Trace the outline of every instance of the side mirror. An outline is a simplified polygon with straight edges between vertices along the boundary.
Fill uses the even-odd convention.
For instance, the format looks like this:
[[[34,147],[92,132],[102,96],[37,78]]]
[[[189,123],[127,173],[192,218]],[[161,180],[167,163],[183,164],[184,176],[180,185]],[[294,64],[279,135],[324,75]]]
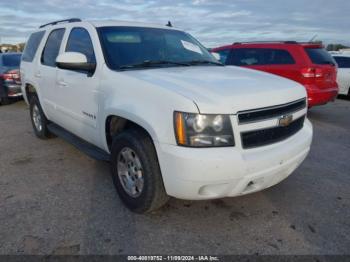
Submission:
[[[214,56],[214,58],[218,60],[219,61],[220,61],[220,57],[221,58],[219,53],[214,52],[210,53]]]
[[[56,58],[56,63],[57,67],[62,69],[73,70],[86,71],[90,73],[94,72],[96,68],[96,64],[94,63],[88,63],[85,55],[81,53],[75,52],[65,52],[61,54]]]

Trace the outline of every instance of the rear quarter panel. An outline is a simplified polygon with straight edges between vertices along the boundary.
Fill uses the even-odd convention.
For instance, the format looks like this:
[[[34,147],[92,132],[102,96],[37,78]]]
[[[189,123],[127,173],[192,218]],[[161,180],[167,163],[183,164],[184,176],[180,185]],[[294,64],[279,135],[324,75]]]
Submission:
[[[38,63],[40,62],[41,54],[46,42],[46,40],[50,31],[51,30],[46,30],[46,31],[36,51],[33,61],[29,62],[21,60],[20,67],[21,82],[21,86],[23,97],[27,104],[29,104],[29,102],[26,93],[26,86],[29,85],[33,86],[35,88],[40,101],[42,101],[42,99],[39,82],[37,78],[35,77],[35,73],[38,69]],[[42,107],[46,115],[46,110],[44,105],[42,103]]]

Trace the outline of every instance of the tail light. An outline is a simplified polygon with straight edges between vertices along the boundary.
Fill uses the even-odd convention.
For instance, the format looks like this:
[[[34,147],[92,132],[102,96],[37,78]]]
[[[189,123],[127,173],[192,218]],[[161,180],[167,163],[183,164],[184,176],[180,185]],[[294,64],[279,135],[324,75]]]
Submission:
[[[6,81],[20,81],[20,77],[19,70],[15,69],[16,70],[11,70],[1,75],[0,74],[0,78],[1,78]]]
[[[318,68],[303,68],[301,71],[302,76],[306,78],[319,78],[323,77],[323,73],[322,69]]]

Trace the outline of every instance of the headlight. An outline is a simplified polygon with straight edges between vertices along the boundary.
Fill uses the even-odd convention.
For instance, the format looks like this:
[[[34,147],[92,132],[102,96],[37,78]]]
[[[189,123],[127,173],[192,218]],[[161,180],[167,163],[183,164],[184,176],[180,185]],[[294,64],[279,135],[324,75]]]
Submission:
[[[195,147],[215,147],[234,146],[234,140],[232,128],[230,119],[229,115],[196,114],[192,113],[175,112],[174,117],[175,133],[178,145],[184,146]]]

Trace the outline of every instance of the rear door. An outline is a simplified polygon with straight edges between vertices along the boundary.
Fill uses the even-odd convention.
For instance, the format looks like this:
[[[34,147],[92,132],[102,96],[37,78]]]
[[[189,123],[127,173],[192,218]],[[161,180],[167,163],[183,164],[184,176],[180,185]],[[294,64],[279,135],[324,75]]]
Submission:
[[[339,87],[339,93],[342,94],[347,95],[349,94],[350,84],[350,57],[342,56],[334,56],[334,58],[336,61],[338,65],[338,70],[337,79]]]
[[[49,119],[59,123],[61,119],[59,114],[56,109],[57,99],[55,90],[57,69],[56,64],[56,59],[60,51],[60,49],[65,30],[64,28],[58,28],[60,29],[55,29],[50,32],[42,52],[41,57],[39,62],[38,60],[38,67],[34,73],[34,77],[36,78],[39,83],[41,96],[42,101],[39,101],[44,105],[46,114]]]
[[[278,75],[295,81],[299,80],[300,71],[298,66],[291,53],[287,50],[279,48],[236,48],[231,50],[232,52],[226,64],[241,66],[266,72]]]

